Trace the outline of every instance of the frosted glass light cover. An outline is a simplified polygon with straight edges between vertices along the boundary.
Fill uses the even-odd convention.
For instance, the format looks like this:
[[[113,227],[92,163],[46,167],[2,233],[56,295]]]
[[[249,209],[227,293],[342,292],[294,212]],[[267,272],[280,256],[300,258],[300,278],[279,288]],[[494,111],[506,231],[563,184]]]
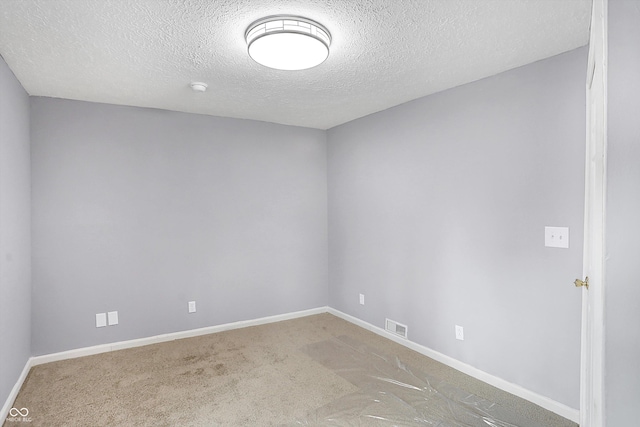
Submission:
[[[319,24],[305,18],[291,17],[272,17],[257,21],[249,27],[245,35],[248,46],[248,51],[251,58],[257,62],[267,67],[282,70],[301,70],[314,67],[325,61],[328,56],[331,39],[329,32]]]

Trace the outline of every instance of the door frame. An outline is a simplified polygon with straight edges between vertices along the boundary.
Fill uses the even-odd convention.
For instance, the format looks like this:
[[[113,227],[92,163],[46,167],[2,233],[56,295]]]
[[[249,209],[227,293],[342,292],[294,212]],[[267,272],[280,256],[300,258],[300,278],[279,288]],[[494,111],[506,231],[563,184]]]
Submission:
[[[589,288],[582,289],[582,320],[580,402],[580,427],[601,427],[605,426],[604,409],[604,375],[605,361],[604,342],[605,265],[606,183],[607,131],[607,88],[608,0],[593,0],[592,9],[586,88],[586,144],[585,167],[585,193],[583,277],[589,277]]]

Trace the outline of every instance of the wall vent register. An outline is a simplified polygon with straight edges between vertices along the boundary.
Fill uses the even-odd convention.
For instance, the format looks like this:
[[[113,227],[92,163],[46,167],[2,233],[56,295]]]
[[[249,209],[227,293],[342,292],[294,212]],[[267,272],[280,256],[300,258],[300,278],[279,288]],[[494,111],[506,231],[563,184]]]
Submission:
[[[408,327],[407,326],[387,318],[385,324],[385,328],[387,331],[404,338],[407,338]]]

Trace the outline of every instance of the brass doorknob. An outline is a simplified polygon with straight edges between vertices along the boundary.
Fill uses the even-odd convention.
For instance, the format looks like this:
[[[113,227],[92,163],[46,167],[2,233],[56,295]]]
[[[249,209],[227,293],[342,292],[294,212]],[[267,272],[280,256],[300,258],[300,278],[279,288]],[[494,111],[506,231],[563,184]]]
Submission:
[[[588,290],[589,286],[589,279],[587,276],[584,281],[577,279],[574,282],[575,286],[578,287],[586,287]]]

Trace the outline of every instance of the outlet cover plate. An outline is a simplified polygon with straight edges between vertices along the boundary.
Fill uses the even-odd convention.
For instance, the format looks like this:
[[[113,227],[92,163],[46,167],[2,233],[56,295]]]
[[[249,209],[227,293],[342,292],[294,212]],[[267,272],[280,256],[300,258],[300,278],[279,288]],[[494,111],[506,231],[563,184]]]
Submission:
[[[188,312],[191,313],[195,313],[196,311],[196,302],[194,301],[189,301],[188,304]]]
[[[96,327],[98,328],[107,326],[107,317],[106,313],[97,313],[96,316]]]
[[[365,305],[364,298],[364,294],[359,294],[359,304],[361,305]]]
[[[464,340],[464,331],[462,326],[456,325],[455,326],[455,335],[457,340]]]
[[[112,326],[113,325],[117,325],[118,323],[118,313],[117,311],[107,312],[108,318],[108,325]]]

